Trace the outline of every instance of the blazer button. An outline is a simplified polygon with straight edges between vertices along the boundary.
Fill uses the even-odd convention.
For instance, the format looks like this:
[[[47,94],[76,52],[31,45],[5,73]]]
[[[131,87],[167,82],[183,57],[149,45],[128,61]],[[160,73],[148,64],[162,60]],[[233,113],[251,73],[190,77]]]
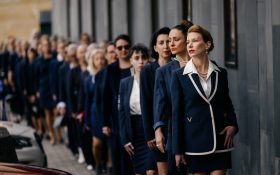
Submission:
[[[191,123],[192,121],[192,117],[187,117],[188,122]]]

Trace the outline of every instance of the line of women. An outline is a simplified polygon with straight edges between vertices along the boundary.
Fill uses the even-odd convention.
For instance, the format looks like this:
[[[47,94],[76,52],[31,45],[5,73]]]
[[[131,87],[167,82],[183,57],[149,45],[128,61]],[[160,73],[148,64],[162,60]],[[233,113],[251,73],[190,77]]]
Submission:
[[[61,101],[65,102],[63,115],[68,116],[68,129],[69,147],[73,154],[82,152],[88,165],[95,165],[97,174],[102,174],[102,168],[104,161],[108,161],[109,174],[118,175],[144,174],[179,175],[191,173],[195,175],[225,175],[227,169],[231,169],[231,152],[233,148],[233,137],[239,131],[233,105],[229,95],[227,72],[208,56],[213,49],[214,43],[211,34],[205,29],[188,21],[183,22],[171,28],[164,27],[155,32],[151,38],[150,51],[144,44],[137,44],[133,45],[129,36],[124,34],[117,36],[113,43],[109,43],[104,50],[91,45],[81,43],[79,47],[75,44],[70,44],[65,51],[63,43],[56,59],[52,59],[49,40],[43,38],[41,43],[42,49],[41,58],[34,61],[34,72],[39,79],[35,80],[40,84],[35,84],[38,91],[32,90],[32,97],[38,97],[39,106],[44,110],[47,126],[52,145],[56,142],[55,131],[52,126],[54,118],[54,101]],[[34,100],[30,95],[30,108],[31,112]],[[119,59],[109,58],[114,55]],[[107,148],[109,152],[109,158],[107,158]],[[59,140],[61,134],[57,131]],[[32,58],[32,50],[29,51]],[[62,56],[63,62],[59,61]]]
[[[217,63],[209,58],[209,54],[214,48],[213,38],[207,30],[198,25],[194,25],[190,22],[185,21],[181,24],[177,25],[170,29],[165,27],[154,33],[151,43],[152,58],[156,59],[150,63],[146,47],[138,44],[133,46],[128,57],[133,68],[133,75],[125,78],[120,81],[119,95],[116,99],[118,107],[118,121],[121,144],[132,161],[133,169],[135,174],[153,174],[157,173],[161,175],[174,174],[186,174],[191,173],[197,175],[225,175],[227,169],[231,169],[231,152],[233,148],[233,137],[238,131],[236,116],[229,94],[227,74],[226,70],[217,65]],[[112,127],[105,126],[104,131],[116,132]],[[117,123],[111,122],[110,126]],[[121,50],[125,50],[124,45]]]

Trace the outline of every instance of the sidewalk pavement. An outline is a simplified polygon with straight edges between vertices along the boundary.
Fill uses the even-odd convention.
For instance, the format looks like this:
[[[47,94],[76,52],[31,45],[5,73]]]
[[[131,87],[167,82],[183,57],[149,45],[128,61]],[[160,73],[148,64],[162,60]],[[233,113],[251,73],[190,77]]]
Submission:
[[[70,151],[66,146],[67,145],[58,143],[52,146],[49,142],[49,141],[44,139],[43,141],[43,145],[46,153],[47,155],[48,162],[48,166],[49,168],[53,168],[63,170],[73,174],[74,175],[95,175],[95,171],[90,171],[86,169],[86,164],[79,164],[75,158],[72,155]]]

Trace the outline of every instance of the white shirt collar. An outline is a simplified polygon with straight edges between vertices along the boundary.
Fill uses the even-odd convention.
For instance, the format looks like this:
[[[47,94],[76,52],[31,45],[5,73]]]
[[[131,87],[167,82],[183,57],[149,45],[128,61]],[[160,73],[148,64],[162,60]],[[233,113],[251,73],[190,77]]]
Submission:
[[[59,54],[57,55],[57,59],[59,62],[63,61],[63,58],[61,54]]]
[[[195,73],[198,74],[197,70],[193,63],[193,62],[192,58],[186,65],[184,69],[183,74],[184,75],[191,73]],[[208,59],[209,63],[208,74],[206,75],[210,76],[212,72],[216,70],[219,71],[221,70],[214,64],[209,60]]]

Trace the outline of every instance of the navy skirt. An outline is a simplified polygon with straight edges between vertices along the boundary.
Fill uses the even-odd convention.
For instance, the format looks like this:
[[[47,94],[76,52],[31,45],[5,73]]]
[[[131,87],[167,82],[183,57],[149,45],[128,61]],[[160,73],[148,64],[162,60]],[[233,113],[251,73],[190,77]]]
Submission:
[[[134,172],[138,174],[144,173],[148,170],[155,170],[156,168],[156,166],[154,158],[152,151],[148,148],[145,137],[143,123],[141,115],[132,115],[131,118],[132,133],[133,133],[132,145],[134,146],[134,154],[131,158],[134,169]]]
[[[194,155],[196,156],[191,155],[187,155],[186,157],[187,167],[189,171],[189,173],[194,173],[203,172],[210,173],[211,171],[218,170],[222,170],[231,169],[231,152],[225,152],[223,153],[215,153],[207,155],[198,155],[200,156]]]

